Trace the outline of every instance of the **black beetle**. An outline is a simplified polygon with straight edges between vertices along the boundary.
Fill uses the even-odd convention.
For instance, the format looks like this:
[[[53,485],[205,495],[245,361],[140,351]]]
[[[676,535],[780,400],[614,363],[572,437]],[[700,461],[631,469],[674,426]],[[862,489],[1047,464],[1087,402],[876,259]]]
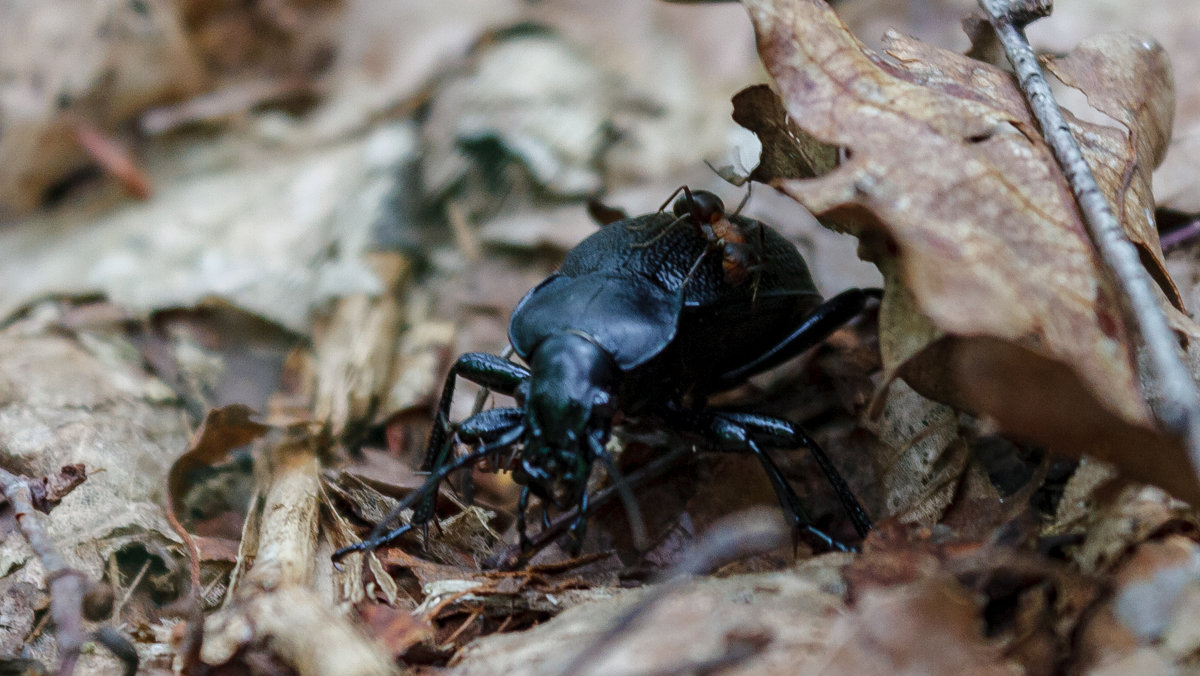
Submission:
[[[707,396],[733,387],[815,345],[862,310],[871,292],[853,288],[824,302],[799,251],[780,234],[760,222],[727,212],[713,193],[683,189],[671,213],[658,212],[608,223],[569,252],[559,270],[530,291],[512,312],[509,341],[528,367],[489,353],[467,353],[458,358],[447,377],[421,469],[433,473],[423,487],[408,497],[368,538],[335,554],[374,548],[431,519],[436,488],[452,472],[519,445],[506,462],[521,490],[517,527],[525,548],[525,514],[531,494],[559,509],[581,508],[571,529],[578,547],[586,521],[587,484],[596,459],[616,472],[605,448],[615,415],[655,419],[676,430],[698,434],[722,449],[750,450],[758,458],[796,532],[825,547],[845,550],[845,546],[816,528],[793,490],[762,446],[810,449],[861,536],[870,529],[870,520],[828,458],[800,426],[778,418],[705,407]],[[458,424],[454,437],[478,449],[455,459],[448,416],[458,376],[515,398],[519,406],[482,411]],[[417,505],[410,523],[382,536],[380,531],[403,507]],[[756,276],[753,284],[742,283],[751,271]]]

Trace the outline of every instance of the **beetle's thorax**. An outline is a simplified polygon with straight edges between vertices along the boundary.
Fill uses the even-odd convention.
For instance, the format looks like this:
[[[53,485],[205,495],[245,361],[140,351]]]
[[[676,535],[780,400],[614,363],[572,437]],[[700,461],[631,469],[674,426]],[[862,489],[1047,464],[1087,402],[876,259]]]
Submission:
[[[549,337],[538,346],[530,357],[530,381],[525,403],[526,435],[521,465],[516,473],[517,481],[530,485],[541,497],[559,503],[570,503],[585,488],[594,455],[602,449],[608,438],[616,405],[614,398],[620,372],[610,355],[585,335],[577,332],[562,332]]]

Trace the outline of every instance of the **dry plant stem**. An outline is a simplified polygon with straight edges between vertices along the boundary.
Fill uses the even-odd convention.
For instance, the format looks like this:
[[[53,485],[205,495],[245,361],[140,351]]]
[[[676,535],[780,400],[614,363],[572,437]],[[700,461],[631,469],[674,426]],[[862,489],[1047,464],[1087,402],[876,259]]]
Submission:
[[[183,542],[188,556],[189,591],[186,603],[187,630],[178,648],[178,654],[183,657],[185,664],[197,664],[203,643],[204,627],[200,557],[198,547],[194,539],[177,517],[173,500],[166,500],[165,513],[168,523]]]
[[[1053,151],[1079,205],[1092,242],[1115,282],[1129,315],[1133,317],[1150,358],[1153,380],[1161,386],[1164,396],[1156,411],[1157,417],[1168,431],[1185,441],[1194,472],[1200,477],[1200,404],[1191,375],[1181,359],[1177,341],[1160,306],[1159,297],[1134,245],[1124,234],[1115,214],[1098,185],[1054,98],[1035,54],[1024,32],[1024,27],[1035,19],[1050,15],[1052,0],[979,0],[1017,74],[1018,83],[1043,131],[1044,138]]]
[[[51,598],[50,614],[57,627],[57,639],[60,657],[59,674],[67,675],[73,673],[85,636],[82,614],[82,603],[86,584],[82,573],[71,568],[58,552],[46,531],[42,516],[34,510],[29,482],[25,479],[0,468],[0,491],[12,507],[20,529],[44,567]]]
[[[239,555],[239,564],[247,570],[230,592],[234,597],[228,606],[206,617],[204,642],[199,659],[210,668],[229,664],[246,645],[256,642],[268,646],[272,653],[299,673],[318,676],[381,675],[395,672],[385,651],[355,629],[338,607],[339,598],[314,589],[318,562],[317,548],[320,531],[320,461],[317,454],[322,440],[312,435],[306,426],[299,425],[286,431],[286,437],[271,440],[262,477],[261,502],[249,518],[256,520],[257,542],[254,548]]]

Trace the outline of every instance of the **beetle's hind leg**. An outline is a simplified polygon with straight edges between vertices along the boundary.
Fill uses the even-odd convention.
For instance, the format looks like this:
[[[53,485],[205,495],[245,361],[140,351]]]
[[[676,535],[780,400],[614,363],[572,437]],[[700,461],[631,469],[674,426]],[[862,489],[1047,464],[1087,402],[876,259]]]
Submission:
[[[860,537],[865,537],[872,527],[869,516],[829,457],[802,427],[784,419],[751,413],[716,411],[712,415],[725,423],[746,430],[747,438],[777,448],[805,448],[811,453],[827,481],[834,490],[843,509],[853,524]],[[765,452],[760,455],[765,458]]]
[[[711,389],[717,391],[739,384],[749,377],[777,366],[825,340],[831,334],[861,313],[866,306],[869,298],[879,298],[880,292],[876,289],[849,289],[823,302],[787,337],[761,355],[747,363],[722,375]]]
[[[766,445],[782,448],[807,448],[814,456],[860,536],[865,536],[871,527],[870,518],[833,464],[816,443],[800,427],[785,420],[762,415],[714,410],[677,411],[673,415],[680,427],[691,430],[718,443],[722,451],[733,446],[750,450],[760,462],[770,481],[782,508],[790,521],[794,532],[820,548],[842,551],[854,550],[816,527],[810,515],[776,464],[761,446]]]
[[[854,551],[853,547],[846,545],[815,526],[813,518],[795,493],[777,465],[763,449],[750,437],[744,441],[760,462],[770,481],[783,510],[790,520],[793,533],[801,536],[822,548],[835,551]]]

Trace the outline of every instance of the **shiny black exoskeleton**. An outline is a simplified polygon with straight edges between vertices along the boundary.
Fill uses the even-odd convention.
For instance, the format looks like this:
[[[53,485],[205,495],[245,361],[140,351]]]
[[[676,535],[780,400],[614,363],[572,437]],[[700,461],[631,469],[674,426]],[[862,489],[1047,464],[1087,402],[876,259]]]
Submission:
[[[561,510],[579,505],[579,516],[572,528],[578,542],[586,521],[587,484],[596,460],[615,470],[606,450],[615,414],[655,419],[674,429],[702,436],[720,449],[749,450],[760,460],[796,532],[823,546],[842,550],[846,547],[816,528],[795,494],[763,447],[811,449],[861,535],[870,528],[869,519],[827,457],[799,426],[782,419],[705,407],[706,396],[727,389],[816,345],[863,309],[868,293],[854,288],[822,303],[803,258],[789,241],[758,221],[726,213],[718,197],[710,193],[685,191],[671,213],[659,212],[609,223],[569,252],[559,270],[528,293],[513,311],[509,328],[510,343],[528,367],[488,353],[466,353],[456,361],[447,377],[422,469],[433,473],[426,485],[401,506],[416,505],[411,523],[338,552],[373,548],[432,518],[435,487],[452,472],[515,447],[506,464],[523,487],[517,516],[522,545],[526,543],[524,515],[531,495]],[[519,406],[482,411],[459,424],[453,437],[477,450],[455,459],[448,415],[458,376],[515,398]],[[730,273],[729,239],[719,233],[730,228],[751,234],[754,284]],[[747,247],[746,236],[734,244]]]

